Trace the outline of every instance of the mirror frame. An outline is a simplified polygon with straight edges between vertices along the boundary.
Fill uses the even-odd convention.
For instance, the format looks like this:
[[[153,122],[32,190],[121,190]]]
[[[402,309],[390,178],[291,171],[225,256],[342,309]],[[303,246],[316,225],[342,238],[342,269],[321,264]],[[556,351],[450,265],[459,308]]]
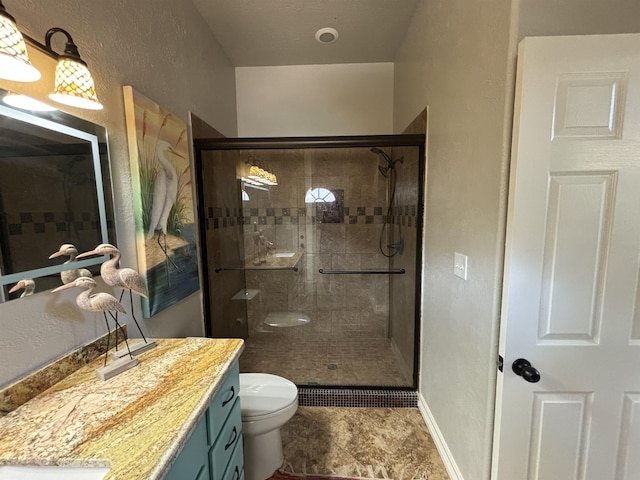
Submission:
[[[111,173],[106,129],[99,125],[73,116],[61,111],[49,112],[34,112],[11,107],[3,103],[0,106],[0,115],[76,138],[90,143],[95,180],[101,238],[101,243],[112,243],[115,236],[109,229],[109,221],[113,224],[113,218],[108,219],[107,208],[107,201],[109,201],[109,211],[113,217],[113,193],[111,187]],[[100,264],[107,260],[109,256],[101,256],[76,261],[72,266],[60,264],[33,269],[4,275],[0,272],[0,303],[9,300],[4,287],[18,282],[23,279],[30,278],[34,279],[57,274],[65,270],[77,268],[84,268]],[[0,99],[8,93],[0,88]],[[106,158],[104,165],[101,158],[103,154]],[[105,180],[109,186],[105,192]]]

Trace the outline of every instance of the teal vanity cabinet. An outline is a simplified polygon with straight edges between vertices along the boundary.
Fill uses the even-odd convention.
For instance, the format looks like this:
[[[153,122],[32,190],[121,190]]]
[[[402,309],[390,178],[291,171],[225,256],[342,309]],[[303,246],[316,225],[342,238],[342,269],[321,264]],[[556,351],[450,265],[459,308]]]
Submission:
[[[237,360],[230,370],[221,387],[210,404],[204,416],[200,421],[166,476],[166,480],[240,480],[244,479],[243,464],[243,447],[241,431],[242,424],[239,394],[239,366]]]

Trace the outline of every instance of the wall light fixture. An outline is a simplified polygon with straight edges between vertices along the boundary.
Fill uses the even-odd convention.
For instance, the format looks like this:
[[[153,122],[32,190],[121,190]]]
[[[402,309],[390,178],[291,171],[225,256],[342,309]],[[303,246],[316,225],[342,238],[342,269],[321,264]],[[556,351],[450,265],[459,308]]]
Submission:
[[[279,184],[278,183],[276,175],[270,171],[260,162],[252,156],[249,156],[246,164],[250,167],[246,178],[243,178],[244,181],[251,184],[258,185],[274,186]]]
[[[86,109],[99,110],[104,108],[97,98],[93,79],[86,64],[79,55],[78,49],[69,33],[59,27],[51,28],[46,32],[44,45],[19,31],[14,18],[8,13],[0,0],[0,78],[15,81],[29,82],[39,80],[41,76],[40,72],[31,63],[29,59],[25,41],[34,47],[58,61],[56,68],[54,90],[49,96],[52,100],[67,105]],[[63,54],[58,54],[51,48],[51,37],[57,33],[63,33],[66,37],[66,44]]]

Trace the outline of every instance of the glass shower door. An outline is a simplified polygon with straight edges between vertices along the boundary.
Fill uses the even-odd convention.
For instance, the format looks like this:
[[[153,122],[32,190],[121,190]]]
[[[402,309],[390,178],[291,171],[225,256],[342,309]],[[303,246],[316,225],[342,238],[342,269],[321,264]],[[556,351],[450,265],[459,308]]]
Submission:
[[[415,384],[417,330],[418,266],[420,262],[423,155],[419,138],[394,143],[383,137],[387,144],[373,138],[369,144],[312,147],[296,145],[295,141],[265,140],[269,148],[200,149],[203,176],[200,199],[203,212],[234,215],[234,208],[240,208],[237,225],[231,220],[206,227],[205,255],[210,298],[208,312],[212,336],[226,336],[229,331],[247,340],[240,361],[241,371],[275,373],[303,386],[369,386],[407,389]],[[255,185],[246,180],[247,165],[257,164],[277,176],[277,185]]]

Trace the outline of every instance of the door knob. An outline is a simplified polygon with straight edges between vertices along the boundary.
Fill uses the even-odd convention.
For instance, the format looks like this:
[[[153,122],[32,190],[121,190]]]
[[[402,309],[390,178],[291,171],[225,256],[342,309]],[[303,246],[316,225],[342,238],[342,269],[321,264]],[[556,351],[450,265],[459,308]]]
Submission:
[[[535,383],[539,382],[541,377],[539,371],[533,367],[529,361],[525,359],[517,359],[512,365],[513,372],[522,377],[526,382]]]

